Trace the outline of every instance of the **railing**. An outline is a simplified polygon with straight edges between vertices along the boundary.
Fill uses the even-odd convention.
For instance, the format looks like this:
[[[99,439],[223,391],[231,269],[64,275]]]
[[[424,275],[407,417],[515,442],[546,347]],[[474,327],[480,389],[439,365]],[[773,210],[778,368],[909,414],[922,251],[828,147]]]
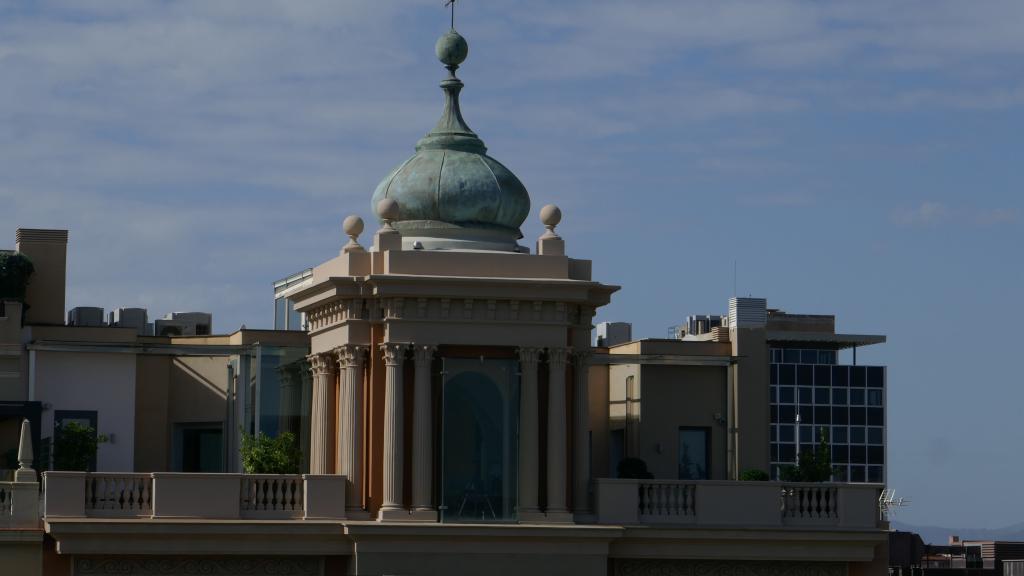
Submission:
[[[303,480],[301,476],[261,475],[246,475],[241,478],[240,495],[240,507],[243,516],[256,518],[261,517],[301,517],[303,513]]]
[[[38,506],[39,502],[39,485],[35,482],[0,482],[0,528],[7,529],[36,529],[39,524]]]
[[[695,502],[696,486],[691,483],[683,483],[675,481],[661,481],[652,480],[641,482],[639,486],[639,514],[641,521],[655,522],[668,521],[686,522],[695,517]]]
[[[879,526],[878,497],[882,486],[869,484],[829,484],[757,482],[596,479],[597,521],[602,524],[664,524],[718,526],[756,526],[874,528]]]
[[[126,474],[71,472],[44,472],[44,516],[49,519],[91,517],[148,518],[257,519],[345,519],[346,477],[334,475],[264,475],[181,473]]]
[[[133,474],[93,473],[85,476],[85,510],[94,515],[127,516],[148,516],[152,514],[153,479],[151,474]]]

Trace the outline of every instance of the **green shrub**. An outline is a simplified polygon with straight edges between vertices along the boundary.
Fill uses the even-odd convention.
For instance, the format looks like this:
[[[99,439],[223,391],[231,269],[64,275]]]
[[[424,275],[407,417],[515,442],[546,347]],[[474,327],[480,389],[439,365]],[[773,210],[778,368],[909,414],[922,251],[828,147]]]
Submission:
[[[89,471],[98,451],[98,445],[107,441],[107,436],[97,434],[95,429],[89,426],[85,426],[77,422],[71,421],[63,424],[56,429],[54,437],[54,470],[65,471]]]
[[[768,481],[770,478],[768,473],[762,470],[756,469],[750,469],[742,472],[739,477],[739,481]]]
[[[826,482],[830,480],[834,471],[831,462],[831,454],[827,429],[822,429],[821,437],[818,445],[814,451],[806,450],[800,452],[797,465],[791,465],[784,467],[780,470],[780,480],[788,482]]]
[[[34,271],[34,267],[31,261],[24,254],[13,252],[0,252],[0,298],[23,301],[29,280]]]
[[[301,453],[294,434],[290,432],[283,433],[273,438],[262,432],[255,436],[241,431],[241,452],[244,471],[249,474],[299,474],[301,466]]]
[[[626,479],[653,479],[654,477],[652,473],[648,471],[646,463],[642,459],[629,457],[620,461],[617,467],[618,477]]]

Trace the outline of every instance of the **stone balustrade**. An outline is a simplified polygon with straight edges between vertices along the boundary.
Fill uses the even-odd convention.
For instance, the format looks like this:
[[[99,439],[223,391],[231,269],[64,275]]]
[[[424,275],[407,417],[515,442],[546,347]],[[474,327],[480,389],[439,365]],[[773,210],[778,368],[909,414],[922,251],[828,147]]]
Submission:
[[[119,474],[74,472],[45,472],[43,476],[44,488],[44,518],[108,517],[133,518],[247,519],[344,519],[346,477],[338,475],[265,475],[186,473]]]
[[[878,499],[882,486],[872,484],[851,484],[756,482],[596,479],[596,499],[598,524],[644,524],[755,527],[834,527],[848,529],[873,529],[879,526]]]
[[[34,482],[0,482],[0,529],[36,529],[39,525],[38,501],[39,502],[38,484]]]

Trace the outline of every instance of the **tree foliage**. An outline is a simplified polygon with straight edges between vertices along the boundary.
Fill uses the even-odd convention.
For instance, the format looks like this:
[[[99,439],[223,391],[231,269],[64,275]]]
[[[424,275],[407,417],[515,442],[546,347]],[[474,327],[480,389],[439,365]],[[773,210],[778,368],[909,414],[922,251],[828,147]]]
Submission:
[[[784,467],[780,472],[780,479],[787,482],[826,482],[830,480],[834,472],[831,460],[831,453],[827,430],[822,428],[819,443],[815,450],[805,450],[800,452],[797,465]]]
[[[618,477],[626,479],[654,479],[653,473],[649,472],[645,461],[638,458],[628,457],[620,461],[617,467]]]
[[[85,426],[77,422],[72,421],[63,423],[56,430],[54,438],[54,469],[62,471],[89,471],[96,456],[100,444],[107,441],[107,437],[103,435],[98,435],[95,429],[89,426]]]
[[[34,273],[34,266],[29,258],[23,254],[15,252],[0,252],[0,298],[23,301],[30,276]]]
[[[739,481],[768,481],[770,478],[768,473],[759,469],[749,469],[742,472],[739,477]]]
[[[262,432],[255,436],[241,431],[241,451],[243,468],[247,474],[298,474],[301,470],[301,453],[295,435],[290,431],[273,438]]]

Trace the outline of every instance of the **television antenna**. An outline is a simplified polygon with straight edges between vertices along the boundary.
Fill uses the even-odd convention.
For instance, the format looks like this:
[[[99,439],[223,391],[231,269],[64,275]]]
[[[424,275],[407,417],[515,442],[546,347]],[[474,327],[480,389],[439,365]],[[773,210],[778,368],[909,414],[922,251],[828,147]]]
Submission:
[[[878,502],[880,514],[883,518],[888,519],[894,516],[897,509],[907,506],[912,502],[907,498],[901,497],[897,498],[895,489],[883,489],[879,497]]]

